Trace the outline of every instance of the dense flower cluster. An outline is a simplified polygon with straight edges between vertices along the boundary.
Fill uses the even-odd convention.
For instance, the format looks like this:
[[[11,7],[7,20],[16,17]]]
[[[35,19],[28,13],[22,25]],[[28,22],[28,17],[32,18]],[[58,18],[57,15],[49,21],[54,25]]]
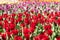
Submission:
[[[32,12],[31,10],[30,13],[26,11],[25,12],[16,14],[17,13],[12,13],[8,15],[7,13],[2,13],[4,14],[0,15],[0,39],[7,40],[60,40],[60,12],[56,12],[48,13],[47,12],[43,13],[37,13],[37,14],[33,12],[35,11]]]
[[[31,11],[31,10],[34,10],[34,12],[38,12],[39,13],[39,12],[49,11],[50,13],[51,11],[60,11],[60,6],[59,5],[60,5],[60,2],[22,2],[18,4],[2,4],[0,5],[0,10],[1,12],[8,12],[9,13],[9,12],[12,13],[15,12],[18,13],[18,12]],[[40,11],[38,12],[38,11]],[[17,12],[16,11],[17,11]]]
[[[13,5],[9,4],[6,4],[0,5],[0,15],[1,13],[0,18],[0,40],[60,40],[60,8],[59,10],[60,6],[59,7],[60,4],[60,3],[53,3],[55,2],[49,3],[44,3],[46,2],[41,3],[35,2],[37,3],[33,2],[34,3],[30,2],[32,3],[28,2],[24,2],[26,3],[21,3],[17,5],[18,4],[11,4]]]

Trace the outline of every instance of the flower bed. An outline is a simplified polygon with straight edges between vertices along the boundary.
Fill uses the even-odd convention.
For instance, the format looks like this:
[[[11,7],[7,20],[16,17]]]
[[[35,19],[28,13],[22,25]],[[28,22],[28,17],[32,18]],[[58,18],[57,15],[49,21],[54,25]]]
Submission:
[[[55,11],[60,11],[60,5],[59,7],[60,3],[60,2],[23,2],[22,4],[22,2],[18,4],[0,4],[0,12],[4,12],[11,13],[15,12],[16,13],[21,12],[34,10],[35,12],[39,12],[37,11],[42,12],[46,11],[51,12],[52,11],[57,12]]]
[[[21,6],[21,4],[23,4],[22,2],[21,4],[17,5],[17,8],[16,8],[16,4],[13,5],[8,5],[7,7],[6,5],[2,5],[2,6],[0,6],[0,8],[1,10],[0,11],[1,15],[0,15],[0,38],[1,40],[60,40],[60,11],[59,10],[57,11],[57,9],[54,9],[55,7],[56,6],[56,8],[59,6],[59,3],[56,4],[56,5],[54,4],[54,6],[52,5],[53,6],[52,8],[54,8],[52,9],[53,11],[51,11],[51,7],[46,5],[44,2],[43,6],[41,5],[39,6],[39,5],[37,5],[37,3],[36,4],[35,3],[31,4],[31,3],[29,4],[30,6],[26,6],[26,5],[29,5],[27,4],[25,5],[25,2],[23,6]],[[47,7],[49,7],[49,9],[47,10]],[[45,9],[44,6],[46,7]],[[41,7],[43,7],[42,9]],[[39,8],[41,8],[40,10]],[[50,5],[50,2],[49,5]],[[4,8],[6,8],[4,9]],[[29,9],[29,8],[31,8]],[[13,9],[15,9],[13,10]],[[33,10],[33,9],[35,9]],[[31,4],[31,5],[30,5]],[[58,4],[58,5],[57,4]],[[20,5],[20,6],[19,5]],[[37,6],[36,5],[37,5]],[[40,7],[41,6],[41,7]],[[26,7],[26,8],[25,8]],[[25,8],[25,9],[24,8]],[[19,10],[18,10],[19,9]],[[54,10],[53,9],[54,9]]]

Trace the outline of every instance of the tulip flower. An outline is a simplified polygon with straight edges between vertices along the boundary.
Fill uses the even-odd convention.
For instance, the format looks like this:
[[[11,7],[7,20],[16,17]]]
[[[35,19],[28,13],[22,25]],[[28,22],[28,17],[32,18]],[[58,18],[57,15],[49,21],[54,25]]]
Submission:
[[[60,40],[60,15],[59,6],[59,2],[43,2],[39,3],[41,2],[35,2],[37,1],[33,2],[32,2],[26,1],[28,2],[22,2],[18,4],[0,4],[0,13],[2,13],[2,15],[0,15],[0,38],[3,40],[56,40],[54,39],[59,40]]]

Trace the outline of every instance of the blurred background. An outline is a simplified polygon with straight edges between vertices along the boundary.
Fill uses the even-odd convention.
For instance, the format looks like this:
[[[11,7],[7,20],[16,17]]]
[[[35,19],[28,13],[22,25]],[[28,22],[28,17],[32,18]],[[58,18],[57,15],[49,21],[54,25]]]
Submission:
[[[15,3],[26,2],[26,1],[35,2],[33,1],[40,2],[60,2],[60,0],[0,0],[0,4],[2,4],[7,3],[5,4],[9,3],[7,4]]]

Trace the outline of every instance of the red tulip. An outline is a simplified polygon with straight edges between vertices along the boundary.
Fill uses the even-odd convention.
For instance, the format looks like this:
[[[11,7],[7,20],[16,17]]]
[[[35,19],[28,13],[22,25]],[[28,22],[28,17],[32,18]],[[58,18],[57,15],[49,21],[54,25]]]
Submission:
[[[3,14],[4,19],[5,18],[9,17],[8,16],[7,12],[6,14]]]
[[[22,21],[22,17],[18,17],[17,21],[20,22]]]
[[[30,27],[35,28],[36,25],[33,21],[30,25]]]
[[[14,13],[12,13],[11,16],[14,17],[17,15]]]
[[[50,18],[54,16],[55,16],[52,11],[48,16]]]
[[[9,27],[11,30],[15,28],[15,24],[10,23],[9,26]]]
[[[32,18],[33,19],[35,20],[39,18],[35,15],[33,15]]]
[[[4,20],[4,23],[8,23],[8,21],[6,20]]]
[[[25,27],[25,24],[23,23],[20,24],[21,27]]]
[[[29,32],[28,28],[24,28],[23,31],[24,34],[28,34]]]
[[[9,24],[7,23],[6,22],[3,26],[3,27],[6,31],[10,31]]]
[[[9,27],[5,27],[6,32],[9,32],[10,30],[10,28]]]
[[[21,40],[23,39],[19,36],[14,36],[14,40]]]
[[[55,20],[52,18],[48,18],[44,21],[49,24],[49,23],[53,23]]]
[[[11,20],[11,15],[8,15],[9,16],[5,19],[10,20]]]
[[[39,36],[40,40],[49,40],[49,37],[43,33],[42,32]]]
[[[38,18],[38,22],[41,22],[39,23],[44,24],[45,20],[46,19],[42,16],[41,18]]]
[[[10,31],[6,32],[9,38],[10,36],[11,38],[12,32],[8,32]]]
[[[10,22],[13,23],[15,22],[15,19],[14,18],[10,18]]]
[[[5,40],[6,40],[6,34],[0,34],[2,35],[2,39]]]
[[[55,16],[60,17],[60,12],[55,12]]]
[[[22,13],[18,13],[18,17],[22,17],[23,14]]]
[[[52,35],[53,31],[52,30],[48,30],[45,32],[49,35]]]
[[[46,36],[41,40],[49,40],[48,36]]]
[[[10,26],[7,24],[9,23],[5,23],[3,26],[3,28]]]
[[[16,29],[12,30],[13,35],[14,35],[18,34],[18,30],[14,30]]]
[[[39,36],[36,36],[35,38],[34,36],[34,40],[40,40]]]
[[[55,16],[59,16],[59,13],[57,12],[55,12]]]
[[[24,35],[26,39],[27,40],[29,40],[30,34],[24,34]]]
[[[28,28],[24,28],[23,32],[25,37],[26,37],[26,40],[29,40],[30,35],[29,32]]]
[[[19,21],[15,19],[15,20],[16,25]]]
[[[59,17],[56,21],[57,24],[60,25],[60,19]]]
[[[41,14],[40,13],[36,16],[39,18],[41,18]]]
[[[47,30],[51,29],[51,25],[46,25],[45,24],[44,29]]]
[[[27,11],[26,11],[22,14],[26,15],[27,13]]]
[[[24,21],[25,24],[29,24],[29,19],[27,18],[25,18]]]
[[[4,19],[2,18],[4,17],[0,16],[0,20]]]
[[[3,24],[0,20],[0,26],[3,26]]]
[[[29,30],[32,34],[33,33],[35,29],[36,28],[30,27]]]
[[[56,40],[60,40],[60,36],[58,36],[57,35]]]
[[[26,17],[28,17],[29,19],[30,16],[29,12],[28,14],[27,12]]]

